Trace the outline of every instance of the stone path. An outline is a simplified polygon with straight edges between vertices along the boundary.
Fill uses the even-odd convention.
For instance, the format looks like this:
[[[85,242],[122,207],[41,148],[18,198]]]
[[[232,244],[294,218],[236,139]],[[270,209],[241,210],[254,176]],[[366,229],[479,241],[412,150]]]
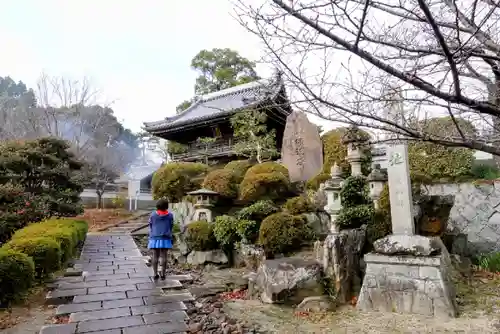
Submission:
[[[106,232],[115,233],[133,234],[139,230],[144,230],[148,231],[148,221],[151,210],[142,211],[133,217],[115,226],[105,229]]]
[[[75,333],[112,334],[184,333],[187,329],[187,318],[185,302],[194,300],[191,294],[184,289],[181,282],[192,281],[191,275],[168,276],[165,281],[153,282],[152,271],[147,265],[147,257],[142,256],[130,235],[116,234],[89,234],[86,241],[79,260],[75,263],[74,268],[67,271],[68,277],[61,278],[55,283],[54,290],[49,292],[46,297],[49,304],[59,305],[56,312],[57,316],[69,316],[69,323],[65,324],[44,326],[39,334],[71,334]]]

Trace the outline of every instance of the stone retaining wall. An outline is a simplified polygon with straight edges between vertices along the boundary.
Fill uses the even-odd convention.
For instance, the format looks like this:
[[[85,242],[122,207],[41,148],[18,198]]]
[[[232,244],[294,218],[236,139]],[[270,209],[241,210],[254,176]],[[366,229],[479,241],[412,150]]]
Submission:
[[[468,239],[468,250],[470,255],[477,255],[483,253],[500,252],[500,182],[493,182],[490,184],[475,184],[471,183],[432,185],[423,187],[424,193],[431,195],[455,195],[454,205],[450,213],[450,217],[448,223],[448,230],[455,233],[463,233],[467,235]]]

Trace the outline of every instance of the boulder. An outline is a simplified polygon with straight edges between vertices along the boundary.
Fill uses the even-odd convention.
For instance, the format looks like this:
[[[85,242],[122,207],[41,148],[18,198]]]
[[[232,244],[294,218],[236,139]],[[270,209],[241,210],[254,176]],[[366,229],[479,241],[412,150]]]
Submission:
[[[306,220],[308,225],[319,239],[323,240],[329,234],[330,216],[325,212],[319,212],[315,213],[304,213],[303,215]]]
[[[238,250],[238,256],[239,260],[243,263],[246,268],[252,271],[256,271],[262,262],[266,259],[264,250],[259,246],[251,244],[240,243]]]
[[[351,300],[354,291],[357,291],[361,284],[361,263],[362,253],[366,237],[366,226],[356,229],[351,229],[343,230],[337,234],[332,234],[328,235],[323,244],[323,250],[322,254],[323,258],[323,269],[328,282],[331,284],[330,288],[335,291],[338,303],[345,303]],[[321,246],[317,243],[316,247]],[[317,253],[321,254],[318,249]]]
[[[262,261],[255,276],[253,278],[252,294],[257,296],[265,303],[283,303],[298,304],[303,301],[305,297],[323,295],[322,272],[321,265],[313,260],[308,260],[297,258],[282,258]]]
[[[202,265],[211,263],[214,264],[227,264],[229,261],[227,257],[223,251],[219,249],[215,250],[205,251],[198,251],[194,250],[189,253],[187,257],[187,263],[193,265]]]
[[[289,170],[290,182],[306,181],[317,175],[321,170],[323,166],[323,150],[321,140],[317,126],[309,121],[305,113],[298,111],[293,111],[287,118],[285,129],[283,135],[283,142],[281,152],[281,157],[283,165]]]
[[[310,312],[319,312],[332,311],[335,307],[335,303],[333,299],[329,296],[310,296],[312,297],[307,297],[296,307],[297,311]]]
[[[441,250],[441,243],[439,238],[416,235],[390,235],[375,241],[373,244],[374,252],[377,253],[387,255],[402,255],[425,256],[429,256],[439,254]]]

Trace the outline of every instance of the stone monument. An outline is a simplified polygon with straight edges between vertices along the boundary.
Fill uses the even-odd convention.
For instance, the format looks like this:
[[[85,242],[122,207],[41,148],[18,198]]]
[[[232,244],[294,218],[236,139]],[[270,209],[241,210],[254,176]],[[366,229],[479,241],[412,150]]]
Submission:
[[[283,164],[289,171],[291,182],[306,181],[315,176],[321,171],[323,164],[323,157],[322,144],[317,126],[309,121],[305,113],[298,111],[293,111],[287,118],[287,120],[283,136],[283,142],[281,152],[281,159]]]
[[[433,316],[455,317],[457,313],[456,309],[455,290],[450,278],[450,271],[451,263],[449,255],[443,243],[439,237],[427,237],[415,235],[415,228],[413,216],[413,205],[408,160],[408,150],[407,143],[396,139],[390,142],[387,148],[388,165],[387,170],[390,196],[392,228],[393,234],[378,240],[374,244],[374,252],[365,254],[366,272],[357,304],[358,309],[366,311],[372,310],[403,313],[412,313]]]

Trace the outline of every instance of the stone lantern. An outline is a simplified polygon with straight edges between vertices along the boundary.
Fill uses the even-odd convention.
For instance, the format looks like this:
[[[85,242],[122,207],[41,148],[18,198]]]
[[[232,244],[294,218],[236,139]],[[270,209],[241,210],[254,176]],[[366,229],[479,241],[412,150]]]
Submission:
[[[214,200],[219,193],[203,188],[198,190],[187,193],[187,194],[192,196],[196,196],[196,201],[194,205],[195,212],[193,216],[195,221],[198,220],[203,220],[209,222],[213,222],[213,218],[212,209]]]
[[[364,155],[364,150],[366,142],[366,139],[361,136],[358,127],[350,127],[342,139],[343,144],[347,145],[347,154],[346,159],[349,163],[351,167],[351,176],[357,176],[362,175],[362,162]]]
[[[374,203],[375,209],[379,209],[379,202],[380,196],[384,186],[388,179],[386,174],[380,169],[380,165],[376,164],[369,175],[368,174],[367,180],[369,183],[369,194]]]
[[[336,219],[342,207],[340,196],[340,192],[342,188],[344,179],[341,177],[342,171],[340,167],[335,163],[331,170],[331,179],[327,180],[325,184],[324,191],[326,195],[327,199],[327,204],[324,208],[326,212],[330,215],[331,220],[330,233],[338,233],[339,231],[338,227],[336,223]]]

